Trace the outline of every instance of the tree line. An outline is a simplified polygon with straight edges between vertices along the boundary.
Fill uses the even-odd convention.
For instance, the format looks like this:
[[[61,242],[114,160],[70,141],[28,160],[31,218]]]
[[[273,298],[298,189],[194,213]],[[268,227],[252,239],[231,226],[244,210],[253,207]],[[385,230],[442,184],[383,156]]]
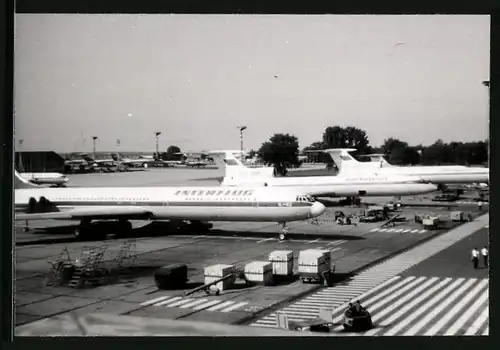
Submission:
[[[468,165],[488,165],[488,140],[472,142],[455,142],[445,143],[440,139],[428,146],[419,145],[413,146],[395,137],[388,137],[381,146],[377,147],[370,145],[366,131],[352,126],[343,127],[339,126],[330,126],[324,130],[321,141],[314,142],[300,151],[298,137],[288,134],[274,134],[268,141],[264,142],[257,152],[264,162],[275,167],[278,173],[285,174],[286,169],[300,164],[298,157],[300,153],[308,155],[308,159],[333,165],[331,157],[327,154],[319,152],[306,152],[310,151],[317,151],[330,148],[352,148],[357,150],[350,153],[362,162],[367,160],[363,155],[378,153],[382,153],[391,164],[398,165],[443,165],[447,164]]]
[[[488,155],[489,141],[463,142],[454,142],[446,143],[439,139],[430,145],[410,145],[406,142],[394,137],[387,138],[382,145],[377,147],[370,145],[368,136],[365,130],[351,126],[344,127],[338,126],[329,126],[324,131],[321,139],[300,150],[298,137],[290,134],[276,133],[257,150],[251,150],[248,157],[252,157],[257,154],[266,165],[274,166],[278,174],[286,174],[287,169],[299,166],[302,162],[298,160],[300,154],[306,155],[309,161],[325,163],[330,167],[336,167],[328,154],[316,151],[332,148],[352,148],[357,150],[350,153],[361,162],[370,160],[362,156],[375,153],[384,154],[388,162],[395,165],[444,165],[448,164],[467,165],[488,165]],[[159,158],[166,160],[180,160],[184,158],[179,147],[175,145],[170,145],[165,152],[160,153]]]

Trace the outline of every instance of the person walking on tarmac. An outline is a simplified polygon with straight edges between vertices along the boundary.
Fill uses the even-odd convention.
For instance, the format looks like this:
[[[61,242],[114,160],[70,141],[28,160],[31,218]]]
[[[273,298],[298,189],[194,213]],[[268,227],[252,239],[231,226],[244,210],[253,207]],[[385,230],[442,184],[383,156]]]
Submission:
[[[483,260],[485,267],[488,267],[488,250],[486,246],[484,246],[481,250],[481,254],[483,258]]]
[[[479,253],[479,251],[475,248],[472,249],[471,258],[473,263],[474,269],[477,269],[478,265]]]

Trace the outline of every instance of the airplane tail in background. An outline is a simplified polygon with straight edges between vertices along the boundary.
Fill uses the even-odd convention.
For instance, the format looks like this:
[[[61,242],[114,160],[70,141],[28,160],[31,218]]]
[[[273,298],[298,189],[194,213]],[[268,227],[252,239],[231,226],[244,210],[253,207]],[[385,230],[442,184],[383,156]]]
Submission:
[[[223,184],[230,185],[234,185],[253,182],[263,181],[274,176],[274,168],[272,167],[250,168],[244,165],[241,160],[234,155],[242,152],[240,151],[233,151],[225,150],[223,151],[212,151],[208,153],[214,160],[219,167],[224,169]]]
[[[15,174],[14,175],[14,189],[21,189],[34,188],[38,188],[41,186],[38,186],[20,176],[20,174],[15,170],[14,169]]]
[[[327,149],[322,152],[328,153],[337,166],[339,170],[338,175],[341,176],[345,174],[351,174],[354,172],[358,172],[361,170],[367,171],[373,168],[373,163],[366,163],[360,162],[353,157],[349,152],[357,151],[356,149],[348,148],[340,148],[336,149]]]

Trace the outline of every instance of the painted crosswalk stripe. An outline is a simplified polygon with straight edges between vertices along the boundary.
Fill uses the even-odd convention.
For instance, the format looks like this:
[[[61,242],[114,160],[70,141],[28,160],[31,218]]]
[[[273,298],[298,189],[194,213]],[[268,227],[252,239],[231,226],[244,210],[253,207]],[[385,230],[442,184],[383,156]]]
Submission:
[[[222,309],[221,312],[225,312],[226,313],[237,309],[249,303],[247,302],[241,302],[226,308]]]
[[[169,298],[169,296],[164,296],[154,299],[150,300],[139,304],[142,306],[146,306],[151,305],[164,300]]]
[[[317,315],[318,305],[321,301],[334,309],[334,317],[341,316],[346,304],[350,301],[376,297],[373,291],[379,285],[388,283],[379,294],[401,282],[399,278],[391,284],[390,280],[402,272],[439,252],[475,232],[472,228],[484,226],[489,219],[488,213],[473,221],[450,231],[430,241],[366,270],[354,277],[344,285],[325,288],[313,294],[314,298],[305,297],[280,310],[285,313],[294,312],[294,320],[305,320]],[[275,324],[275,313],[270,313],[253,322],[250,326],[268,325]],[[429,283],[429,278],[424,277],[412,286],[417,289],[419,284]],[[401,280],[407,280],[397,288],[401,289],[413,281],[408,277]],[[465,288],[474,288],[474,281],[466,280]],[[416,331],[420,333],[426,332],[429,325],[428,323]],[[427,284],[425,288],[432,288],[434,283],[439,284],[439,280],[433,280],[431,284]],[[353,287],[358,288],[350,294],[344,292]],[[435,308],[437,309],[448,300],[448,296]],[[426,312],[418,317],[428,317]],[[421,305],[416,305],[415,309],[420,310]],[[465,296],[457,295],[460,301]],[[421,229],[410,229],[420,233]],[[464,289],[464,293],[470,293],[469,289]],[[456,318],[451,318],[448,323],[453,322]],[[478,332],[484,332],[483,325]],[[414,322],[421,322],[417,317]],[[322,301],[316,297],[323,297]],[[427,312],[432,313],[434,308]],[[437,296],[441,291],[436,291]],[[454,290],[450,298],[455,294]],[[461,289],[464,285],[457,287]],[[431,298],[436,298],[434,294]],[[338,309],[343,306],[342,310]]]
[[[402,232],[405,233],[412,231],[411,229],[406,229]]]
[[[256,243],[260,244],[258,243],[261,243],[269,241],[276,240],[275,238],[266,238],[268,239],[263,239],[256,242]]]
[[[443,335],[457,335],[462,328],[465,324],[471,317],[475,313],[476,313],[483,303],[487,302],[489,294],[488,293],[488,289],[487,289],[464,313],[462,313],[461,317],[454,322],[447,330]]]
[[[221,309],[230,305],[234,303],[234,301],[225,301],[220,304],[213,306],[207,309],[207,311],[215,311]]]
[[[217,304],[221,302],[220,300],[213,300],[207,303],[203,304],[193,307],[193,310],[197,310],[197,311],[205,309],[213,305]]]
[[[185,305],[180,306],[180,308],[189,308],[196,305],[206,302],[209,299],[197,299],[192,302],[184,304]]]
[[[477,332],[485,326],[487,326],[487,324],[489,316],[489,307],[487,304],[486,306],[483,310],[479,316],[467,330],[464,335],[473,335],[477,334]]]
[[[154,304],[154,306],[163,306],[177,301],[183,298],[181,297],[174,297]]]
[[[441,303],[438,304],[430,313],[426,314],[424,318],[410,328],[405,334],[406,335],[411,336],[416,334],[420,331],[434,319],[438,315],[457,299],[459,297],[471,286],[478,280],[475,279],[470,279],[458,289],[456,290]]]
[[[392,305],[393,309],[389,311],[392,311],[397,308],[398,311],[392,314],[388,318],[383,320],[384,321],[378,324],[377,323],[377,327],[388,327],[407,312],[437,291],[451,282],[452,278],[446,278],[436,285],[431,288],[424,291],[420,291],[412,296],[403,298],[403,301],[399,301],[400,304],[396,303]],[[375,328],[371,334],[366,335],[374,335],[381,331],[381,328]],[[392,329],[385,335],[395,335],[394,329]],[[432,279],[428,282],[435,282]],[[400,306],[404,307],[398,308]]]
[[[388,336],[397,334],[399,331],[408,326],[412,322],[419,317],[426,311],[438,303],[443,299],[451,292],[459,286],[466,279],[460,278],[449,285],[439,293],[436,297],[429,300],[418,308],[414,313],[409,316],[405,317],[399,321],[397,325],[390,330],[384,335],[388,335]]]
[[[168,307],[173,307],[182,305],[191,301],[193,301],[193,299],[189,298],[185,299],[182,299],[171,304],[168,304]]]
[[[374,228],[369,231],[370,232],[375,232],[379,231],[379,228]]]
[[[363,305],[368,308],[372,309],[377,309],[387,304],[398,305],[402,304],[398,301],[393,303],[391,303],[400,297],[404,296],[408,297],[408,295],[412,296],[418,293],[427,286],[425,286],[414,289],[415,286],[419,285],[419,283],[425,280],[425,277],[420,277],[410,283],[403,288],[397,290],[391,294],[383,293],[380,295],[376,296],[371,299],[367,301],[363,301]],[[340,322],[342,318],[342,313],[337,316],[333,323]],[[335,329],[339,332],[342,328],[342,326],[339,326]],[[412,290],[412,292],[407,294],[408,290]],[[386,298],[382,297],[386,295],[390,295]],[[426,285],[430,284],[428,280]],[[373,323],[375,321],[372,316]],[[403,300],[402,298],[398,300]],[[386,310],[390,309],[388,307]]]
[[[463,298],[451,309],[435,324],[423,335],[429,336],[436,335],[440,331],[442,327],[446,325],[468,302],[472,299],[487,285],[487,281],[483,280],[469,293]]]

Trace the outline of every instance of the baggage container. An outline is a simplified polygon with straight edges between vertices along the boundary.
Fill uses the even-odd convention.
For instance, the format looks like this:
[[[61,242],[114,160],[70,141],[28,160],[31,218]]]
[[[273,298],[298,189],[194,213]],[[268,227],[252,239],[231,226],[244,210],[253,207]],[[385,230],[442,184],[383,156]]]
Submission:
[[[331,264],[331,255],[329,250],[320,250],[310,249],[299,252],[299,259],[298,268],[300,277],[303,282],[318,282],[325,281],[325,277],[328,285],[330,284],[331,278],[333,271]]]
[[[204,275],[205,279],[204,280],[205,284],[213,282],[223,277],[236,272],[236,269],[234,265],[218,264],[209,266],[204,269]],[[221,291],[229,289],[234,282],[237,276],[232,277],[234,278],[230,278],[223,281],[219,282],[214,286]]]
[[[263,261],[255,261],[246,265],[244,270],[245,276],[249,281],[260,284],[267,285],[271,285],[273,282],[273,272],[272,263]]]
[[[277,250],[269,253],[269,262],[272,263],[272,271],[274,275],[279,276],[289,276],[293,275],[294,260],[293,259],[293,252],[286,250]]]
[[[437,217],[427,217],[422,220],[422,224],[427,228],[431,228],[436,227],[439,222],[439,218]]]
[[[154,275],[155,283],[158,289],[171,289],[180,288],[184,287],[188,280],[187,275],[187,266],[183,264],[174,264],[172,265],[164,266],[155,271]]]

